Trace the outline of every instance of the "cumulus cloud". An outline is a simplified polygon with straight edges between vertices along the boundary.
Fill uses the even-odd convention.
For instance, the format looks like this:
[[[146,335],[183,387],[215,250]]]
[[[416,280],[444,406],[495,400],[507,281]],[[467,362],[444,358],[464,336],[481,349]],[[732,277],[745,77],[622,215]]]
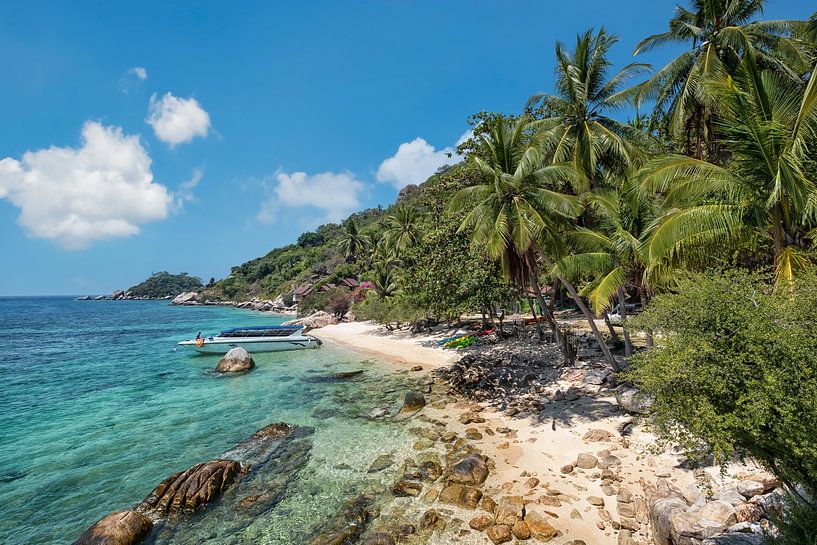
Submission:
[[[146,68],[142,67],[133,67],[128,70],[128,73],[133,75],[141,81],[145,81],[148,77]]]
[[[256,219],[266,223],[273,223],[283,208],[311,208],[319,210],[323,215],[316,219],[313,223],[337,222],[352,212],[360,208],[360,194],[365,186],[350,172],[335,173],[327,172],[310,175],[304,172],[295,172],[291,174],[280,172],[274,176],[274,186],[271,191],[272,197],[264,203]]]
[[[410,142],[400,144],[396,153],[382,162],[378,169],[376,177],[378,181],[392,184],[395,188],[400,189],[410,184],[417,184],[423,182],[437,171],[440,167],[457,163],[462,159],[456,152],[456,146],[465,141],[470,135],[470,131],[460,137],[454,147],[446,147],[438,151],[423,138],[418,137]]]
[[[211,125],[209,114],[204,110],[196,99],[192,98],[185,99],[177,97],[168,92],[160,98],[155,94],[151,97],[146,121],[154,130],[156,137],[173,147],[178,144],[189,142],[196,136],[206,137]]]
[[[82,249],[96,241],[130,236],[139,233],[141,224],[164,219],[169,213],[173,197],[167,189],[153,180],[150,158],[137,136],[125,135],[120,127],[107,127],[95,122],[86,122],[82,130],[82,144],[80,148],[58,147],[26,152],[19,161],[10,157],[0,160],[0,195],[22,211],[17,221],[33,237],[52,240],[67,249]]]

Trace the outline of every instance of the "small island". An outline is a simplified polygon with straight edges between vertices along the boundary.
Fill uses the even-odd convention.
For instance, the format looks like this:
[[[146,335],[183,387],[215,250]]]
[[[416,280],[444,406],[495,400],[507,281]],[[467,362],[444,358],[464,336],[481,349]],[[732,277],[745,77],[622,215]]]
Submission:
[[[80,300],[148,300],[171,299],[184,292],[194,292],[204,287],[202,281],[199,277],[191,276],[185,271],[178,274],[172,274],[166,271],[152,273],[150,277],[142,282],[131,287],[124,291],[116,290],[110,295],[100,295],[95,297],[88,295],[78,298]]]

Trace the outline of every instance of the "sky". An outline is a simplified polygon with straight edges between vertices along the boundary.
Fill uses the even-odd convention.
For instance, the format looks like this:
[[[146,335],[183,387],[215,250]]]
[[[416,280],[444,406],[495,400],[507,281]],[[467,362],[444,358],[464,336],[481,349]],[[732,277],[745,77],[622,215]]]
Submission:
[[[0,238],[3,250],[0,295],[99,294],[129,287],[157,271],[186,272],[206,279],[226,277],[232,267],[297,239],[299,233],[365,208],[392,203],[401,187],[420,182],[450,160],[446,155],[468,131],[467,116],[483,110],[518,114],[530,94],[552,91],[555,41],[571,42],[587,28],[603,26],[620,37],[611,57],[618,68],[632,61],[633,46],[646,35],[664,31],[676,3],[663,0],[575,0],[571,2],[494,0],[440,1],[166,2],[46,2],[22,0],[0,2],[0,206]],[[802,18],[815,9],[805,0],[769,0],[765,18]],[[672,48],[636,58],[659,66],[672,56]]]

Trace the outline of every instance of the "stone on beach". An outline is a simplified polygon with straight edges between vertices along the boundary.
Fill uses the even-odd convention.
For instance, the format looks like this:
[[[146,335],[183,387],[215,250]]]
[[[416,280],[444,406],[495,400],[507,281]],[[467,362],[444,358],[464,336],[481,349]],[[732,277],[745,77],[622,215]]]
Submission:
[[[313,329],[318,329],[330,325],[336,324],[337,320],[334,316],[323,311],[317,311],[309,316],[284,322],[282,325],[288,326],[291,325],[301,325],[305,327],[304,332],[307,332]]]
[[[448,468],[446,479],[450,482],[458,483],[468,485],[480,485],[484,483],[489,473],[489,470],[484,456],[474,453],[466,456]]]
[[[249,371],[255,367],[254,360],[247,350],[241,347],[236,347],[229,350],[225,355],[218,363],[215,370],[222,373],[236,373]]]
[[[72,545],[132,545],[139,542],[151,529],[153,524],[150,518],[136,511],[128,510],[129,511],[115,512],[110,514],[101,519],[80,536]]]

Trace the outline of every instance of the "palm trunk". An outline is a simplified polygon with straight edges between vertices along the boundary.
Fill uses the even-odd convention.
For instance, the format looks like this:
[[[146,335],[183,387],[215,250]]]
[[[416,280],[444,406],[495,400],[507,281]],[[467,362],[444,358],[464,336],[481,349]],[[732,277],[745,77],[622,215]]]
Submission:
[[[544,333],[541,325],[538,320],[534,301],[528,297],[528,302],[531,308],[531,312],[535,327],[539,336],[540,342],[544,342]]]
[[[646,290],[643,285],[638,285],[638,291],[640,300],[642,307],[642,311],[647,308],[648,300]],[[651,349],[654,345],[654,341],[652,331],[645,331],[646,341],[646,347]]]
[[[572,284],[562,276],[557,274],[558,279],[567,290],[572,299],[585,317],[598,344],[605,358],[611,366],[617,372],[622,371],[606,343],[604,338],[595,323],[595,318],[583,301]],[[549,269],[553,269],[553,265],[548,257],[542,254],[544,260]]]
[[[618,334],[609,318],[609,314],[606,310],[604,313],[604,320],[610,334],[614,343],[614,344],[618,345],[621,341]]]
[[[569,348],[567,344],[567,340],[560,330],[554,317],[545,301],[536,277],[532,274],[531,279],[532,287],[536,295],[537,300],[541,308],[542,313],[545,317],[552,331],[556,343],[560,348],[566,364],[570,365],[572,361]]]
[[[632,353],[632,344],[628,328],[626,321],[627,317],[626,305],[625,304],[626,299],[624,289],[621,285],[618,288],[618,295],[620,310],[620,314],[622,318],[623,335],[625,347],[625,356],[630,356]]]

